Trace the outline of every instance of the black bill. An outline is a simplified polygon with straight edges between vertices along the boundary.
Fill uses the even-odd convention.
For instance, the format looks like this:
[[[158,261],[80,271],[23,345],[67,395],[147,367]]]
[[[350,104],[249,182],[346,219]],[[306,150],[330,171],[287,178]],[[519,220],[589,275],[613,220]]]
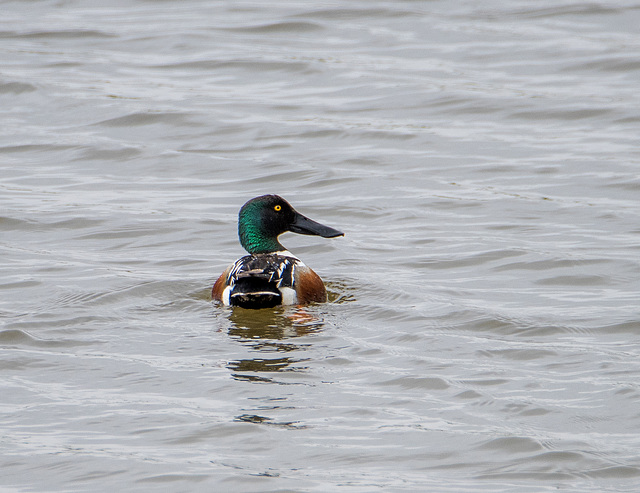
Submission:
[[[345,235],[342,232],[314,221],[296,212],[296,216],[289,229],[292,232],[305,235],[318,235],[327,238],[331,238]]]

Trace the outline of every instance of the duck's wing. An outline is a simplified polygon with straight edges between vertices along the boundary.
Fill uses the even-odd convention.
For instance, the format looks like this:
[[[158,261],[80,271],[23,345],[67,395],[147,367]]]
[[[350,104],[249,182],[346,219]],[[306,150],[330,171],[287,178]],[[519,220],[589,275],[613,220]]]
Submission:
[[[311,268],[300,262],[297,266],[294,275],[294,281],[293,285],[297,295],[297,304],[306,304],[316,302],[327,302],[327,296],[326,289],[322,280]]]
[[[228,285],[229,274],[231,271],[235,264],[233,264],[228,267],[225,270],[219,277],[214,284],[212,290],[212,300],[223,302],[223,294],[225,289]]]

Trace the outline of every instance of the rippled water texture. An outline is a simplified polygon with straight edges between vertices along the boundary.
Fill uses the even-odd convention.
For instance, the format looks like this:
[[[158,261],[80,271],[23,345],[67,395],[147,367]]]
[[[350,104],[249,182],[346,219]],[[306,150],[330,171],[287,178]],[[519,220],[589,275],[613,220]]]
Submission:
[[[3,2],[0,20],[0,252],[0,490],[47,491],[438,492],[636,492],[640,481],[640,90],[640,5],[632,2],[513,1],[271,2],[46,1]],[[281,241],[326,279],[331,302],[308,307],[256,311],[226,310],[211,303],[210,288],[219,273],[242,253],[236,237],[236,214],[245,200],[263,193],[280,193],[305,215],[346,232],[344,239],[285,235]]]

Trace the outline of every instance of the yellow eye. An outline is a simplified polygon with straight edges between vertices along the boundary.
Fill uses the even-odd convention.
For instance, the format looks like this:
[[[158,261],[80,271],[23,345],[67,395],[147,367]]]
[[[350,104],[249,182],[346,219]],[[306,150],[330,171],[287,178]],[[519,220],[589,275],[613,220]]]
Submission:
[[[279,210],[280,212],[282,208],[281,205],[275,205],[274,208],[274,210],[279,212]]]

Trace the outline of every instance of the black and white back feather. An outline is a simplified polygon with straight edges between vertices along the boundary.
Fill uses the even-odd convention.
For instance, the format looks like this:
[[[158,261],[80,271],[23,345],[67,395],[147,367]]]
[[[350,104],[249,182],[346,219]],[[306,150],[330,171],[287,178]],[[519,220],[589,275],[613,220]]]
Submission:
[[[290,256],[275,254],[255,254],[242,257],[234,263],[227,277],[229,304],[249,308],[263,308],[276,306],[283,303],[283,295],[295,296],[295,274],[296,266],[302,263],[297,258]]]

